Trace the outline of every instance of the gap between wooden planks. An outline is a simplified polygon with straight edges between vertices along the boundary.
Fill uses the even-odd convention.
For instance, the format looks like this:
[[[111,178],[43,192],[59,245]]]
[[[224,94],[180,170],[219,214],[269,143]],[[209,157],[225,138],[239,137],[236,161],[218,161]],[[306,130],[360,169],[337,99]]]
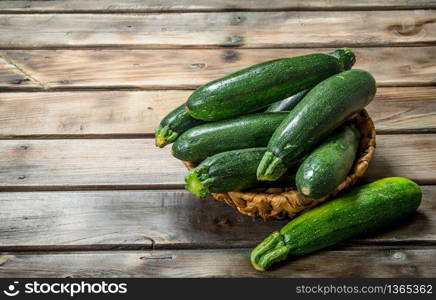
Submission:
[[[78,92],[4,93],[0,94],[0,138],[101,138],[153,137],[155,129],[166,114],[186,101],[192,91],[181,91],[169,90],[167,91],[108,91]],[[368,106],[368,110],[375,124],[378,133],[425,132],[436,132],[436,87],[395,87],[389,88],[379,87],[375,100]]]
[[[335,49],[198,49],[132,50],[44,50],[0,51],[0,71],[0,89],[18,90],[22,88],[57,89],[106,89],[129,88],[154,89],[192,89],[210,81],[260,62],[279,58],[310,54],[316,52],[329,52]],[[380,48],[353,48],[357,58],[355,68],[365,69],[373,74],[377,81],[378,86],[412,86],[435,85],[436,61],[436,47],[384,47]],[[16,77],[19,70],[27,80],[23,81]]]
[[[375,0],[358,1],[336,0],[332,1],[316,0],[293,0],[289,1],[277,0],[271,0],[267,1],[263,0],[238,1],[222,0],[187,0],[183,1],[175,0],[126,0],[122,1],[110,0],[99,1],[93,0],[80,0],[70,1],[66,0],[44,1],[6,1],[0,1],[0,12],[5,13],[79,13],[87,12],[92,13],[125,13],[152,12],[221,11],[225,12],[232,11],[248,11],[301,10],[374,10],[432,8],[436,8],[436,1],[432,0],[387,0],[383,1]]]
[[[34,48],[109,47],[121,47],[125,46],[166,48],[173,47],[226,47],[230,46],[259,48],[266,47],[310,47],[377,46],[434,45],[436,41],[436,12],[432,10],[399,10],[393,11],[339,11],[248,12],[222,13],[132,14],[7,14],[0,15],[2,33],[0,37],[1,48]]]
[[[184,183],[183,179],[187,171],[180,162],[171,156],[169,148],[161,149],[155,148],[153,139],[89,139],[85,141],[78,139],[59,140],[3,140],[0,144],[0,190],[63,190],[86,189],[160,189],[182,187]],[[378,135],[377,140],[378,145],[375,157],[364,180],[373,180],[379,178],[391,176],[404,176],[423,184],[436,184],[436,134],[397,134],[395,135]]]
[[[40,253],[1,253],[0,258],[0,277],[7,277],[155,277],[295,277],[305,278],[310,277],[407,277],[411,278],[426,277],[434,277],[436,270],[434,262],[436,258],[436,250],[432,248],[410,249],[405,249],[370,247],[372,248],[352,251],[348,250],[321,251],[317,253],[288,261],[267,272],[261,272],[254,270],[250,264],[249,259],[250,249],[189,250],[167,251],[133,251]]]
[[[73,250],[128,250],[155,249],[230,248],[253,247],[269,234],[285,225],[288,221],[268,221],[243,215],[227,205],[210,198],[200,199],[186,191],[181,190],[165,191],[150,190],[146,191],[86,191],[64,192],[0,192],[2,229],[0,233],[0,251]],[[403,221],[376,233],[360,237],[339,246],[386,245],[390,246],[421,245],[436,246],[436,207],[433,202],[436,195],[436,186],[422,186],[423,198],[419,211]]]

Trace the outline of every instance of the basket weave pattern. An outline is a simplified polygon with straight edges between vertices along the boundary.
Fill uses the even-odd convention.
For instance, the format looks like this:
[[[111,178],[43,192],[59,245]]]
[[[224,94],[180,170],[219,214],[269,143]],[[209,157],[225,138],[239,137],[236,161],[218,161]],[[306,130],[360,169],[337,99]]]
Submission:
[[[366,110],[365,109],[348,120],[355,123],[361,135],[357,157],[353,165],[350,173],[334,192],[323,199],[317,200],[308,199],[303,196],[297,191],[295,187],[283,188],[255,189],[244,192],[239,192],[217,193],[211,194],[215,199],[226,203],[235,208],[241,213],[251,216],[258,216],[264,219],[277,219],[292,218],[297,214],[333,197],[340,192],[355,184],[359,178],[363,176],[367,169],[370,162],[374,155],[376,144],[375,140],[376,134],[374,125]],[[188,169],[194,169],[195,165],[189,162],[183,162]]]

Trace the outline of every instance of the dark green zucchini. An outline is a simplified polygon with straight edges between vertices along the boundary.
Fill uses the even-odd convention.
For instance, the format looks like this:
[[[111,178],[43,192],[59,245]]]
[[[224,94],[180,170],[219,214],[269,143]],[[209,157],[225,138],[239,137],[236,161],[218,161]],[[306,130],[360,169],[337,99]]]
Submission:
[[[208,158],[189,172],[185,179],[187,184],[185,188],[199,197],[205,197],[211,193],[216,193],[241,190],[253,187],[257,184],[256,173],[256,166],[265,152],[266,148],[253,148],[249,149],[237,150],[220,153]]]
[[[311,153],[307,157],[300,166],[297,172],[296,179],[296,185],[300,193],[306,197],[312,199],[321,199],[332,193],[348,175],[355,159],[359,143],[360,134],[353,123],[339,128]]]
[[[313,88],[309,92],[286,117],[276,130],[268,143],[268,149],[259,165],[257,172],[258,179],[272,181],[280,177],[290,165],[294,163],[303,155],[311,150],[317,144],[352,115],[362,110],[374,97],[376,90],[376,83],[371,74],[362,70],[349,70],[333,76],[325,80]]]
[[[276,112],[289,111],[293,109],[299,102],[307,94],[310,89],[307,89],[300,92],[280,101],[274,103],[269,106],[265,111],[266,112]]]
[[[205,123],[201,121],[196,119],[195,119],[190,116],[185,108],[185,104],[183,104],[168,114],[161,122],[155,132],[155,145],[161,148],[168,144],[174,142],[180,134],[193,127]]]
[[[277,182],[258,182],[256,178],[256,167],[267,148],[251,148],[249,149],[236,150],[219,153],[206,159],[195,168],[190,171],[185,179],[187,184],[185,188],[199,197],[205,197],[211,193],[221,193],[233,191],[238,191],[256,187],[289,187],[292,182],[294,182],[296,169],[292,169],[281,177]]]
[[[234,117],[252,112],[295,94],[301,91],[312,87],[323,80],[335,74],[351,68],[355,61],[355,57],[351,50],[343,48],[328,54],[315,54],[274,60],[255,65],[206,84],[197,89],[188,99],[187,104],[188,110],[191,116],[197,119],[208,121],[215,121]]]
[[[346,194],[304,213],[290,222],[279,231],[271,234],[252,251],[251,256],[252,265],[258,270],[264,271],[273,263],[287,259],[288,257],[304,255],[366,233],[385,228],[415,212],[420,204],[422,196],[420,187],[412,181],[405,178],[390,177],[353,189]]]
[[[232,119],[209,123],[204,124],[190,129],[183,133],[175,142],[172,147],[173,156],[181,160],[193,162],[199,162],[212,155],[222,152],[239,149],[259,147],[265,147],[274,131],[287,115],[287,113],[263,113],[253,114]]]

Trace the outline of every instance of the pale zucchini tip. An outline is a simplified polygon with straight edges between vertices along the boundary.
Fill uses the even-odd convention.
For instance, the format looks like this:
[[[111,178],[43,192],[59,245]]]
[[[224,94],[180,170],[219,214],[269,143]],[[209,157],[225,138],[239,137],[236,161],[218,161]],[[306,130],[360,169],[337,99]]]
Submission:
[[[260,181],[276,181],[286,172],[287,168],[283,162],[281,158],[277,157],[271,152],[267,151],[264,155],[258,167],[257,172],[257,179]]]
[[[203,184],[195,169],[192,169],[188,174],[185,179],[186,185],[186,189],[191,192],[198,197],[201,198],[207,197],[210,193],[209,189]]]

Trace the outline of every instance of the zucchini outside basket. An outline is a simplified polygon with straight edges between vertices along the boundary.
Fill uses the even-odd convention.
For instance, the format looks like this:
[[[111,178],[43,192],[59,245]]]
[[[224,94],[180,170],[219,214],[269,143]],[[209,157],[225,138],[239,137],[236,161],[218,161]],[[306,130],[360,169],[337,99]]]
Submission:
[[[311,208],[333,197],[340,192],[355,184],[365,173],[374,155],[376,144],[375,140],[376,136],[374,125],[365,108],[359,113],[351,117],[349,121],[354,122],[361,134],[358,151],[355,161],[350,172],[343,182],[337,187],[335,191],[323,199],[314,200],[306,198],[299,193],[295,186],[287,188],[263,188],[254,189],[242,192],[212,193],[212,195],[216,200],[224,202],[236,209],[243,214],[251,216],[258,216],[264,219],[280,219],[291,218],[303,211]],[[194,163],[183,161],[184,165],[189,169],[196,167]]]

